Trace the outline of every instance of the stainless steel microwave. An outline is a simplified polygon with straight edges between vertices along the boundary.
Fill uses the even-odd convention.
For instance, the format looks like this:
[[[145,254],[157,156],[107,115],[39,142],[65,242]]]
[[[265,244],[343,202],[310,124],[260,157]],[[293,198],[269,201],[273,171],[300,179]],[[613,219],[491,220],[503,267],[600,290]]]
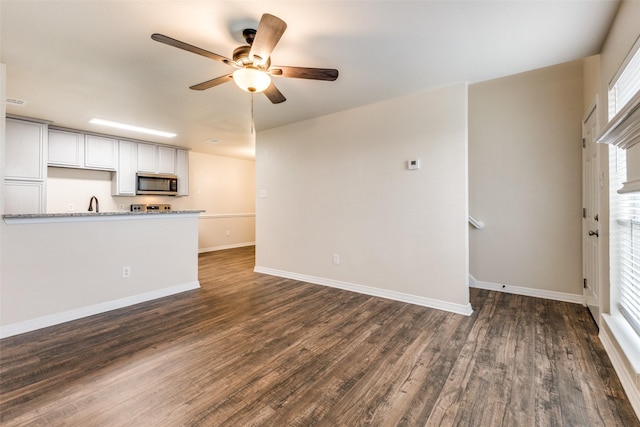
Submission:
[[[136,181],[136,194],[143,195],[170,195],[174,196],[178,194],[178,179],[176,175],[153,174],[142,174],[138,173]]]

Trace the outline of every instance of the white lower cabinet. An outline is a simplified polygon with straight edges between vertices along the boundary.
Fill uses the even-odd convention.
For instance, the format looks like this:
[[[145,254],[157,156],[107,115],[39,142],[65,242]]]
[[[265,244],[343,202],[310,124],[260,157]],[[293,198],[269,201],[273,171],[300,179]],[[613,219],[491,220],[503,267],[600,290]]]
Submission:
[[[136,192],[136,185],[137,155],[137,143],[129,141],[120,140],[118,143],[118,158],[117,171],[113,174],[112,183],[112,195],[123,196],[135,196]]]

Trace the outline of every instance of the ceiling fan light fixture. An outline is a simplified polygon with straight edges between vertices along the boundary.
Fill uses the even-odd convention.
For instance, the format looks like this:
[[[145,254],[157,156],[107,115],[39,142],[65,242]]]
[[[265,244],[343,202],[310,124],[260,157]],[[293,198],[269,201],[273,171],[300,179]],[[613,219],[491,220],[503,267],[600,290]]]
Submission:
[[[233,71],[233,79],[237,86],[241,88],[242,90],[253,93],[257,93],[262,92],[268,88],[271,83],[271,77],[266,73],[254,68],[241,68]]]

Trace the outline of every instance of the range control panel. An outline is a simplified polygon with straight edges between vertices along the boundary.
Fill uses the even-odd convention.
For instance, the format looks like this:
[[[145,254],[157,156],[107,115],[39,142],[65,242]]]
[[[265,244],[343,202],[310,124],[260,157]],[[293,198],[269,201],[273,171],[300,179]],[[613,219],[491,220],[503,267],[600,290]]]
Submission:
[[[132,212],[167,212],[171,211],[171,204],[131,204],[131,208],[130,208]]]

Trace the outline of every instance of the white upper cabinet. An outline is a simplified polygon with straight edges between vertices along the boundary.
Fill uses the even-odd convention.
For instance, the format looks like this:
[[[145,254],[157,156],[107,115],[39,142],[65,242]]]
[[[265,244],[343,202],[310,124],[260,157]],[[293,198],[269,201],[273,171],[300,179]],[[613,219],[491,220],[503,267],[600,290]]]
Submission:
[[[118,144],[117,139],[91,135],[85,135],[85,167],[91,169],[112,170],[116,170],[118,159]]]
[[[156,173],[156,146],[152,144],[138,143],[137,152],[137,171],[139,172]]]
[[[4,214],[32,214],[45,212],[46,166],[48,125],[43,123],[7,118],[5,133],[5,173],[3,185],[4,197]]]
[[[49,129],[49,142],[48,165],[53,166],[79,168],[102,170],[116,170],[118,158],[118,149],[117,140],[113,138],[86,134],[76,132],[57,129]]]
[[[136,192],[135,181],[136,177],[137,155],[137,143],[129,141],[120,140],[118,143],[119,147],[118,152],[118,163],[117,172],[113,174],[112,181],[112,195],[123,196],[135,196]]]
[[[138,172],[168,174],[176,174],[176,148],[144,143],[138,143]]]
[[[157,146],[158,150],[157,163],[158,173],[167,174],[176,174],[176,149],[171,147]]]
[[[83,134],[79,133],[60,130],[50,129],[49,136],[48,165],[53,166],[74,167],[79,168],[83,166],[84,160],[84,151],[85,147]]]
[[[46,143],[47,135],[47,124],[7,118],[6,123],[5,172],[5,179],[26,180],[44,180],[46,176],[46,167],[45,158],[47,147]]]
[[[4,187],[4,214],[37,214],[45,212],[45,181],[5,180]]]

